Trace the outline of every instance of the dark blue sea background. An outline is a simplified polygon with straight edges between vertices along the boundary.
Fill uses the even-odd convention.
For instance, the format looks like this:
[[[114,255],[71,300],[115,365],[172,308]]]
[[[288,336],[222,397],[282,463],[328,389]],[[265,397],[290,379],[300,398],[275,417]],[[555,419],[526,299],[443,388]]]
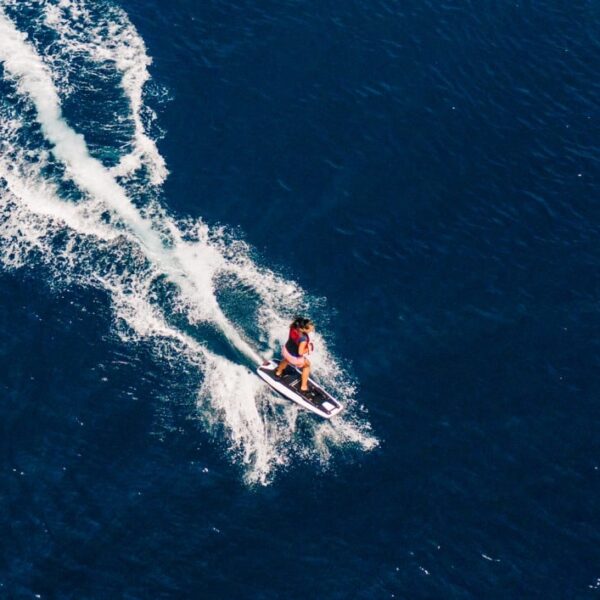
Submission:
[[[590,1],[300,0],[123,0],[117,3],[136,29],[152,60],[143,100],[157,115],[147,124],[170,173],[156,197],[169,215],[223,227],[248,245],[253,262],[299,284],[311,299],[308,309],[356,391],[347,411],[377,441],[370,448],[340,442],[322,460],[312,455],[310,431],[320,418],[301,412],[291,438],[304,436],[303,449],[256,481],[228,442],[227,427],[207,427],[196,396],[203,369],[162,359],[151,339],[128,343],[118,336],[107,292],[73,282],[58,287],[40,261],[4,267],[0,273],[0,597],[10,599],[383,599],[594,598],[600,590],[600,277],[600,142],[600,4]],[[100,85],[81,76],[76,92],[63,100],[65,119],[90,142],[90,153],[110,167],[117,160],[97,148],[122,145],[96,115],[108,102]],[[209,327],[193,335],[246,369],[252,364]],[[32,29],[32,15],[5,2],[6,14],[41,48],[54,48]],[[268,341],[240,321],[246,339],[263,353]],[[251,302],[252,294],[240,286],[236,302]],[[36,132],[36,110],[23,110]],[[61,198],[78,202],[67,183]],[[3,94],[13,85],[3,68]],[[45,3],[31,2],[31,14]]]

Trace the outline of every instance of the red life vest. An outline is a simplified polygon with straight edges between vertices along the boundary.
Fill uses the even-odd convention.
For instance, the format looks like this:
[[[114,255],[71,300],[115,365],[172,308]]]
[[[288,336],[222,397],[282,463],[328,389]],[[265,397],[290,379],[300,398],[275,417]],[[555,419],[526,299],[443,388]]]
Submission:
[[[300,344],[303,342],[307,342],[307,344],[310,344],[310,340],[308,334],[301,332],[298,328],[291,327],[289,333],[289,337],[287,342],[285,346],[288,352],[293,356],[298,357],[300,356],[299,351]]]

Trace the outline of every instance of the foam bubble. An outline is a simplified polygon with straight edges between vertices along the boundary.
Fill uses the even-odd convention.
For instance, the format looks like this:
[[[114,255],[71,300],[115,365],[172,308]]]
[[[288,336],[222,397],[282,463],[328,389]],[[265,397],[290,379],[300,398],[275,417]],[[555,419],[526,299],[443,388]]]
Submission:
[[[152,139],[147,135],[144,120],[153,121],[157,115],[143,102],[144,88],[150,78],[148,68],[152,62],[146,51],[144,41],[137,33],[124,11],[110,3],[100,2],[92,12],[82,0],[62,0],[56,4],[47,2],[44,11],[44,24],[55,32],[59,38],[60,54],[54,64],[60,63],[60,71],[67,74],[62,80],[64,91],[73,92],[68,82],[69,64],[75,57],[83,55],[98,65],[114,65],[120,75],[122,89],[128,100],[131,108],[130,116],[134,127],[134,142],[131,152],[122,156],[118,164],[112,170],[114,175],[124,177],[144,166],[150,171],[150,181],[154,186],[163,183],[168,173],[165,162]]]
[[[290,464],[296,454],[325,464],[333,452],[349,445],[367,450],[378,444],[367,422],[353,414],[355,388],[349,375],[341,368],[322,335],[315,334],[317,351],[311,358],[322,382],[339,390],[349,409],[329,422],[318,422],[290,403],[279,401],[250,369],[272,347],[283,342],[292,313],[309,311],[322,301],[308,296],[299,286],[257,263],[251,247],[224,228],[211,228],[200,220],[176,220],[158,202],[156,187],[165,177],[164,162],[144,128],[144,90],[150,62],[142,41],[122,10],[104,4],[100,15],[81,0],[62,0],[45,4],[41,14],[26,17],[28,23],[55,31],[58,37],[51,57],[34,46],[0,7],[0,60],[9,94],[0,103],[0,262],[6,268],[21,268],[39,264],[49,271],[52,285],[66,284],[97,288],[110,297],[117,333],[127,342],[151,339],[159,357],[183,359],[202,373],[202,384],[197,393],[198,412],[207,430],[227,440],[231,457],[242,465],[247,482],[268,483],[276,470]],[[115,167],[109,168],[93,155],[85,139],[62,116],[61,97],[79,93],[69,82],[70,61],[75,54],[84,55],[99,69],[116,68],[121,75],[119,82],[129,102],[129,117],[133,122],[131,150],[125,149]],[[208,324],[240,355],[225,357],[216,345],[197,332],[202,324]],[[16,12],[25,4],[31,13],[40,3],[8,1],[2,5]],[[148,175],[129,180],[124,176],[138,170],[142,162],[147,167]],[[42,132],[31,122],[34,113]]]

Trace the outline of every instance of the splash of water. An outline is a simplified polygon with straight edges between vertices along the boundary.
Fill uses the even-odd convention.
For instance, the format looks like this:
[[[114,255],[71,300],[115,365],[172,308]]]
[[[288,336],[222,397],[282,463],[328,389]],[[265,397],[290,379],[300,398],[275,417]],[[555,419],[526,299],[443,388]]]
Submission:
[[[333,448],[350,444],[367,450],[378,444],[367,423],[352,413],[354,389],[321,337],[317,340],[320,351],[312,359],[323,382],[341,390],[350,409],[330,423],[309,422],[310,435],[301,440],[295,435],[300,414],[296,406],[279,402],[247,366],[225,357],[193,331],[200,324],[208,324],[238,353],[252,363],[260,362],[260,353],[249,340],[257,340],[265,350],[281,340],[291,312],[310,308],[310,299],[294,282],[288,281],[253,261],[251,248],[222,228],[211,228],[201,221],[177,220],[170,216],[158,199],[157,187],[167,175],[165,165],[144,125],[144,87],[149,80],[149,61],[144,44],[125,14],[111,4],[89,5],[81,0],[61,0],[44,4],[37,20],[28,19],[41,32],[53,32],[52,53],[38,39],[32,42],[16,24],[23,5],[30,9],[40,4],[10,0],[0,5],[0,60],[7,94],[0,104],[0,260],[6,268],[20,268],[42,261],[56,281],[98,288],[111,298],[117,329],[124,339],[154,339],[157,353],[177,352],[204,374],[198,394],[199,415],[208,429],[228,438],[232,457],[245,464],[247,481],[268,482],[274,469],[288,462],[295,453],[312,454],[324,462]],[[111,71],[106,86],[116,79],[127,108],[121,135],[129,138],[116,163],[109,167],[99,157],[101,148],[92,148],[64,117],[61,98],[79,93],[71,78],[71,64],[75,57],[84,58],[91,75]],[[244,293],[243,308],[227,299]],[[158,299],[157,288],[168,289],[168,301]],[[116,116],[107,112],[107,124]]]

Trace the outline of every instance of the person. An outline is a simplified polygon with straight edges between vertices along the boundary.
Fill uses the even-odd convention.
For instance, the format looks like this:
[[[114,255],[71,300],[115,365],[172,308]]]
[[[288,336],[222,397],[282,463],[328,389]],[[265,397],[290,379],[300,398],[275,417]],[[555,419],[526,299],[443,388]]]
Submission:
[[[309,335],[314,329],[314,325],[309,318],[298,317],[291,323],[290,327],[288,340],[282,349],[283,359],[279,364],[275,371],[276,377],[281,377],[283,373],[289,364],[302,369],[300,390],[303,392],[308,392],[308,379],[310,371],[310,362],[307,356],[312,348]]]

